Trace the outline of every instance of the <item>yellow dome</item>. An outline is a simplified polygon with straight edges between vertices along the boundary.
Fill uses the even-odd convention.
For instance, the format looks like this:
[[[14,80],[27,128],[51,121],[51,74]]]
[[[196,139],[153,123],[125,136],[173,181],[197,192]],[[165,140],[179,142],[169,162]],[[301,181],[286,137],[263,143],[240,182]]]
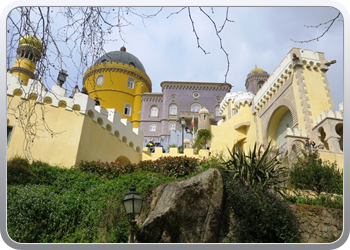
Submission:
[[[260,68],[255,68],[251,70],[250,73],[250,74],[254,72],[262,73],[266,71]]]
[[[28,45],[33,47],[37,49],[42,53],[43,51],[43,47],[42,43],[39,39],[34,36],[32,36],[26,35],[28,36],[21,37],[19,41],[19,45]]]

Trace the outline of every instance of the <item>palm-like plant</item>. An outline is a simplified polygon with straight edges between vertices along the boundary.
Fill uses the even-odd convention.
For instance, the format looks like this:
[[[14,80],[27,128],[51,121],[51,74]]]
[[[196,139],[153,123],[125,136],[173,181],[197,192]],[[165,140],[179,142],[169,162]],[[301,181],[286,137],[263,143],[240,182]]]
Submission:
[[[246,186],[252,188],[252,189],[261,188],[273,189],[277,190],[286,179],[286,168],[281,161],[277,157],[279,152],[275,152],[271,147],[271,141],[265,150],[261,144],[258,148],[256,142],[253,149],[254,150],[249,150],[248,155],[243,151],[239,145],[233,147],[232,151],[228,149],[230,156],[229,160],[223,162],[225,167],[227,171],[233,172],[233,179],[238,180]]]

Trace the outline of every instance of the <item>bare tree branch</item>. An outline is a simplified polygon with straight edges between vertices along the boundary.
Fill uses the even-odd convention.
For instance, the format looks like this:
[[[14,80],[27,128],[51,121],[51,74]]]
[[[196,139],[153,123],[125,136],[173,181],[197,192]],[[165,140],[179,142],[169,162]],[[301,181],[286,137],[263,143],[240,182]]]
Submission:
[[[291,39],[293,42],[300,43],[308,43],[316,40],[317,41],[325,35],[330,29],[336,20],[337,19],[338,19],[341,13],[339,12],[337,16],[334,18],[329,20],[329,21],[313,26],[304,25],[305,27],[310,28],[316,28],[320,27],[325,26],[326,30],[319,36],[317,37],[312,39],[299,41]],[[327,25],[329,26],[326,26]]]

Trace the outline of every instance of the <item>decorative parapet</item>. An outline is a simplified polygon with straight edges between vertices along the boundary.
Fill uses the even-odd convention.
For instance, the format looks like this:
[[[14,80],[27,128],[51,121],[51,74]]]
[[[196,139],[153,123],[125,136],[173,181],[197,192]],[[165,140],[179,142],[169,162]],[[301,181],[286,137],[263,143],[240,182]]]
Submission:
[[[300,130],[300,132],[298,128],[290,129],[292,128],[287,128],[286,137],[288,136],[299,137],[306,138],[308,137],[307,133],[303,130]]]
[[[253,93],[245,91],[240,91],[236,96],[233,103],[236,108],[238,109],[240,106],[245,104],[246,103],[250,104],[255,95]]]
[[[146,92],[142,94],[142,102],[162,102],[163,100],[163,93],[152,93]]]
[[[217,91],[221,90],[226,91],[230,91],[232,87],[233,86],[228,83],[223,83],[203,82],[185,82],[169,81],[165,81],[161,83],[162,90],[167,89],[176,89],[195,90],[213,90]]]
[[[12,96],[16,95],[21,97],[23,99],[29,99],[36,100],[37,103],[45,104],[49,104],[54,107],[63,108],[68,111],[75,111],[90,117],[95,122],[122,141],[127,145],[140,154],[143,146],[143,133],[137,128],[133,128],[132,123],[126,119],[121,119],[121,114],[114,109],[106,109],[100,106],[95,106],[95,102],[87,95],[80,93],[76,93],[73,98],[66,97],[66,90],[56,85],[52,87],[52,91],[50,93],[39,81],[30,79],[27,86],[21,85],[20,80],[17,76],[7,73],[7,95]]]
[[[224,110],[230,101],[231,101],[236,109],[237,109],[242,105],[243,105],[247,102],[249,105],[251,102],[255,95],[253,93],[246,91],[237,91],[239,92],[227,93],[224,98],[221,102],[220,105],[220,110],[222,114]]]
[[[330,118],[342,120],[343,119],[342,114],[340,111],[336,111],[335,113],[331,110],[327,110],[329,111],[323,111],[320,115],[313,119],[313,123],[314,127],[323,122],[326,118]]]
[[[308,68],[312,68],[319,69],[324,72],[328,70],[328,65],[329,65],[335,62],[331,61],[324,61],[322,52],[314,52],[310,50],[302,50],[299,48],[292,48],[292,49],[266,81],[262,87],[256,94],[254,101],[254,110],[259,111],[271,98],[277,91],[289,78],[292,74],[293,70],[296,66],[304,66]],[[300,58],[298,55],[295,54],[300,54]]]

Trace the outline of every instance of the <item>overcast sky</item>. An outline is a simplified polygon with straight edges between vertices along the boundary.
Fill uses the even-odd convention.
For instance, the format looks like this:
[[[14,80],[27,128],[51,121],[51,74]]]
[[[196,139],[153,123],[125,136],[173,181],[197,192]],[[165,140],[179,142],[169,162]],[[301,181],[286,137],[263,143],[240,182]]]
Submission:
[[[327,74],[336,110],[338,110],[338,104],[343,102],[343,26],[342,17],[338,18],[329,31],[318,41],[307,43],[296,43],[291,40],[307,40],[320,36],[324,31],[326,27],[308,28],[304,25],[314,26],[328,21],[336,16],[340,11],[331,7],[230,7],[228,18],[234,22],[227,22],[224,28],[220,34],[223,47],[229,56],[229,70],[226,81],[233,86],[232,91],[245,90],[245,80],[249,72],[256,66],[272,74],[277,67],[290,50],[294,47],[324,52],[327,60],[337,60],[336,64],[331,65]],[[127,18],[134,24],[123,29],[125,42],[120,39],[118,32],[113,33],[110,38],[117,38],[118,42],[108,43],[104,48],[107,52],[119,50],[122,45],[126,47],[127,52],[134,54],[143,64],[153,84],[153,92],[161,92],[160,84],[164,81],[219,82],[224,82],[228,64],[225,53],[220,48],[220,41],[216,35],[211,21],[197,8],[191,8],[191,14],[201,47],[210,54],[205,54],[197,45],[197,40],[193,30],[191,21],[187,10],[171,15],[171,14],[179,11],[182,7],[165,7],[156,17],[144,20],[131,15]],[[225,21],[226,7],[213,7],[214,14],[209,7],[203,9],[214,19],[218,28]],[[152,7],[135,8],[136,12],[152,14],[157,12],[160,8]],[[68,67],[67,70],[70,77],[77,76],[74,67]],[[75,86],[68,82],[65,86]],[[56,84],[47,82],[46,86]],[[82,88],[82,79],[79,84]]]
[[[337,60],[336,64],[332,64],[327,74],[336,110],[338,109],[338,104],[343,101],[343,27],[342,16],[337,20],[327,34],[318,41],[307,43],[296,43],[290,40],[307,40],[320,36],[324,31],[325,27],[313,28],[308,28],[304,25],[317,25],[325,22],[335,17],[339,11],[331,7],[231,7],[229,11],[229,18],[235,22],[227,23],[221,34],[223,47],[229,55],[230,66],[227,81],[233,86],[232,91],[245,90],[245,80],[249,71],[256,67],[265,69],[271,75],[292,47],[324,52],[327,60]],[[134,19],[135,26],[124,28],[126,45],[122,41],[105,46],[107,51],[118,50],[124,45],[128,51],[140,59],[153,83],[153,92],[161,92],[160,83],[164,81],[224,82],[227,68],[227,61],[226,56],[220,48],[220,42],[217,38],[212,24],[205,15],[193,7],[192,18],[199,37],[201,46],[210,53],[205,55],[201,49],[197,48],[197,42],[187,10],[168,17],[172,13],[182,8],[164,8],[156,18],[144,20],[144,26],[140,20]],[[214,12],[217,25],[221,25],[224,20],[226,8],[215,7]],[[145,12],[149,13],[156,12],[154,8],[146,8]],[[205,8],[209,13],[211,9]]]

